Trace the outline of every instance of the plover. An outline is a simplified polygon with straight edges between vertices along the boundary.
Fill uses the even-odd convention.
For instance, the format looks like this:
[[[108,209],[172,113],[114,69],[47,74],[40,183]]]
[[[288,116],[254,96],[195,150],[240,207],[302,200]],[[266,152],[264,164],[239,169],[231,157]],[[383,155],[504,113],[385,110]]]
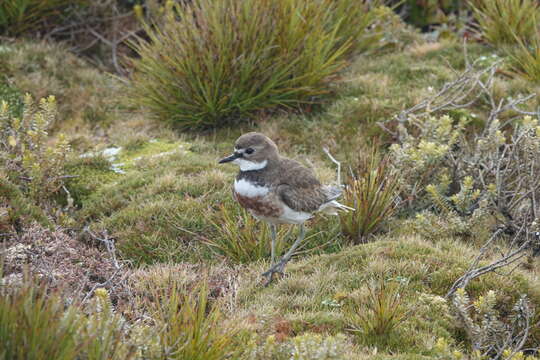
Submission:
[[[271,231],[271,257],[272,267],[262,275],[267,277],[267,285],[271,282],[276,273],[282,274],[284,268],[305,236],[305,228],[304,223],[319,211],[334,215],[340,210],[347,211],[352,209],[336,201],[342,192],[340,188],[321,184],[312,171],[296,161],[280,156],[276,144],[266,136],[260,133],[250,132],[239,137],[236,141],[233,154],[220,160],[220,164],[231,162],[239,166],[240,170],[233,185],[233,195],[237,202],[246,209],[256,218],[269,223]],[[276,227],[280,224],[296,224],[300,226],[298,237],[291,247],[279,261],[275,263]]]

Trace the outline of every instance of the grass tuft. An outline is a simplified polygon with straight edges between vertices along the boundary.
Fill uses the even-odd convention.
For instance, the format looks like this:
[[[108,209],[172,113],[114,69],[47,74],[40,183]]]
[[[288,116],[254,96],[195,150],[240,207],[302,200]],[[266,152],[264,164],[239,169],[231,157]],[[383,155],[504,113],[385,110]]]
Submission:
[[[357,305],[356,313],[352,315],[353,329],[360,332],[365,336],[386,336],[396,329],[401,322],[405,319],[406,314],[406,310],[402,305],[403,300],[400,294],[400,286],[399,282],[387,281],[384,279],[379,279],[376,284],[368,284],[367,288],[368,292],[367,297]]]
[[[486,41],[495,46],[514,44],[516,36],[522,39],[528,39],[536,35],[537,27],[537,20],[540,13],[540,8],[537,0],[475,0],[472,5],[476,21],[478,22],[479,32]]]
[[[23,285],[21,289],[0,289],[0,344],[0,359],[21,360],[25,359],[40,360],[54,359],[63,360],[73,359],[82,352],[76,338],[80,323],[77,318],[75,309],[65,312],[62,300],[57,297],[48,297],[44,294],[45,290],[32,283]]]
[[[347,65],[348,55],[368,49],[379,36],[367,30],[379,17],[374,10],[380,1],[324,0],[310,2],[295,0],[219,0],[197,0],[185,5],[175,4],[164,18],[163,24],[146,28],[150,41],[140,40],[132,45],[141,58],[134,61],[135,70],[129,89],[129,101],[135,105],[147,107],[158,117],[185,128],[215,127],[242,121],[255,112],[278,107],[295,107],[301,104],[318,102],[329,93],[328,80]]]
[[[194,360],[215,360],[224,358],[232,351],[233,337],[238,331],[223,327],[221,311],[216,307],[212,307],[208,302],[209,293],[207,287],[203,284],[187,295],[182,295],[181,290],[175,286],[170,289],[155,292],[153,296],[157,301],[149,305],[153,311],[153,316],[156,321],[163,325],[159,338],[159,345],[161,349],[162,358],[171,359]]]
[[[270,255],[271,242],[270,227],[263,222],[257,220],[245,210],[240,208],[236,204],[234,210],[227,206],[222,205],[216,220],[211,220],[218,235],[206,238],[206,243],[228,259],[236,263],[247,263],[263,259],[268,259]],[[276,254],[281,254],[286,247],[288,233],[286,228],[281,226],[277,232]]]
[[[340,220],[342,233],[351,239],[356,243],[366,242],[368,236],[379,230],[382,224],[393,214],[396,207],[395,203],[399,181],[399,177],[396,172],[390,169],[388,158],[383,158],[381,161],[375,149],[369,157],[362,159],[356,173],[348,181],[343,200],[346,205],[355,209],[355,211],[344,212],[340,214]]]
[[[533,36],[527,39],[516,37],[517,45],[510,48],[506,47],[503,48],[510,61],[510,66],[513,71],[527,80],[536,83],[540,83],[540,32],[536,32]]]

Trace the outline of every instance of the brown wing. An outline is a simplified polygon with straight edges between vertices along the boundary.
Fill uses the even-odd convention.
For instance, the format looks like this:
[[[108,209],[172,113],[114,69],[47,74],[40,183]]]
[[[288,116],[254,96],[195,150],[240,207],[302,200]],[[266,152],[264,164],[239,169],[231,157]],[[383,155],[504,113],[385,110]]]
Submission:
[[[320,183],[317,179],[312,171],[295,161],[286,159],[282,162],[286,165],[281,167],[280,180],[280,184],[277,188],[277,193],[283,202],[293,210],[307,212],[313,212],[319,209],[320,206],[327,201],[327,195]]]

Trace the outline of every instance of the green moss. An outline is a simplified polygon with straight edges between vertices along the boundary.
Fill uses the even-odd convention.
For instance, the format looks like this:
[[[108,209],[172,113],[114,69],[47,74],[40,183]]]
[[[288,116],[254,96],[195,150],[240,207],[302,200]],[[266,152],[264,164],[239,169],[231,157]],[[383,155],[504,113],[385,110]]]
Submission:
[[[409,358],[407,354],[435,356],[434,344],[438,338],[445,338],[449,344],[459,344],[462,335],[450,313],[448,303],[442,298],[457,278],[467,269],[475,254],[472,248],[452,239],[446,239],[444,248],[414,237],[402,237],[394,240],[382,239],[376,242],[344,249],[338,253],[313,257],[295,262],[288,267],[289,276],[265,289],[255,285],[249,285],[241,289],[239,295],[240,307],[257,318],[263,318],[279,312],[281,321],[288,322],[296,334],[317,330],[324,333],[334,334],[344,332],[360,346],[376,347],[381,351]],[[401,283],[400,294],[408,315],[395,331],[383,336],[356,335],[351,330],[351,312],[363,310],[352,305],[366,292],[368,281],[382,275],[386,281]],[[507,277],[502,277],[496,274],[488,274],[472,282],[467,289],[474,299],[492,288],[499,292],[501,313],[508,311],[520,294],[527,293],[534,303],[540,302],[540,292],[524,273],[517,272]]]
[[[3,72],[16,87],[23,93],[29,92],[36,99],[51,95],[56,96],[59,106],[59,121],[54,124],[56,130],[79,132],[81,125],[90,123],[94,125],[98,122],[102,124],[106,123],[117,117],[117,110],[118,102],[114,95],[119,82],[112,77],[92,67],[88,63],[72,54],[62,45],[44,42],[36,43],[20,41],[10,46],[10,51],[0,51],[0,62]]]
[[[89,157],[72,159],[66,166],[66,172],[70,177],[67,182],[67,187],[76,205],[80,207],[88,198],[92,194],[100,187],[107,183],[113,181],[120,176],[112,171],[110,162],[102,156],[93,156]]]
[[[30,224],[36,222],[46,227],[50,228],[54,227],[41,208],[32,203],[30,199],[22,193],[20,189],[6,178],[0,175],[0,202],[5,203],[9,206],[9,210],[8,214],[10,222],[15,224],[16,223],[24,222]]]

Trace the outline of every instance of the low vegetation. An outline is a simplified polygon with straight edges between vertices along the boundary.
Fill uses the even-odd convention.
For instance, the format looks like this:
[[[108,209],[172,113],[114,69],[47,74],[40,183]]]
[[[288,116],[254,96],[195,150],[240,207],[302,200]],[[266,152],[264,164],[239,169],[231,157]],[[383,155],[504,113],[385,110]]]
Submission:
[[[540,9],[538,3],[533,0],[472,0],[474,13],[482,36],[484,40],[495,46],[515,44],[516,38],[523,39],[530,39],[534,37],[538,31],[538,17],[540,14]]]
[[[413,24],[421,20],[418,14],[427,14],[420,33],[378,2],[324,1],[247,1],[137,2],[108,0],[68,14],[89,14],[80,25],[65,17],[75,33],[67,42],[96,40],[111,51],[102,53],[92,44],[85,60],[67,52],[67,45],[18,39],[0,39],[0,344],[0,359],[472,359],[538,359],[540,343],[538,261],[540,136],[538,87],[534,79],[534,59],[516,63],[520,49],[534,55],[533,37],[524,40],[530,19],[517,23],[501,21],[533,3],[474,1],[476,22],[464,10],[471,4],[452,1],[402,2],[397,9]],[[270,259],[270,229],[239,208],[230,192],[237,168],[216,163],[241,133],[255,130],[271,136],[282,153],[311,167],[324,184],[335,182],[336,172],[323,147],[341,162],[344,191],[341,202],[356,209],[335,218],[319,215],[309,221],[306,239],[283,276],[266,288],[260,278]],[[294,238],[291,227],[279,226],[278,253],[286,249]],[[51,40],[68,30],[54,30],[59,23],[43,14]],[[112,76],[100,70],[103,65],[121,75],[133,70],[132,77]],[[130,51],[123,44],[140,36]],[[460,38],[463,34],[470,40],[465,48]],[[119,57],[137,52],[136,59]],[[97,23],[96,14],[109,14]]]
[[[144,106],[162,119],[184,128],[214,127],[245,121],[258,111],[318,102],[330,92],[327,82],[343,68],[349,55],[366,50],[379,36],[367,30],[382,18],[375,9],[379,2],[330,1],[310,2],[291,0],[267,1],[243,1],[229,0],[217,2],[202,0],[188,4],[172,6],[163,23],[146,30],[150,41],[140,40],[134,44],[134,50],[142,56],[134,62],[135,71],[132,84],[128,87],[130,100],[136,106]]]
[[[343,197],[344,204],[356,210],[340,214],[341,232],[346,236],[352,239],[354,243],[360,243],[369,241],[368,237],[374,233],[383,226],[385,220],[391,217],[397,206],[397,195],[400,178],[398,172],[390,169],[389,158],[379,159],[377,152],[373,151],[368,158],[362,160],[357,173],[352,175],[352,177],[346,185],[346,189]]]

